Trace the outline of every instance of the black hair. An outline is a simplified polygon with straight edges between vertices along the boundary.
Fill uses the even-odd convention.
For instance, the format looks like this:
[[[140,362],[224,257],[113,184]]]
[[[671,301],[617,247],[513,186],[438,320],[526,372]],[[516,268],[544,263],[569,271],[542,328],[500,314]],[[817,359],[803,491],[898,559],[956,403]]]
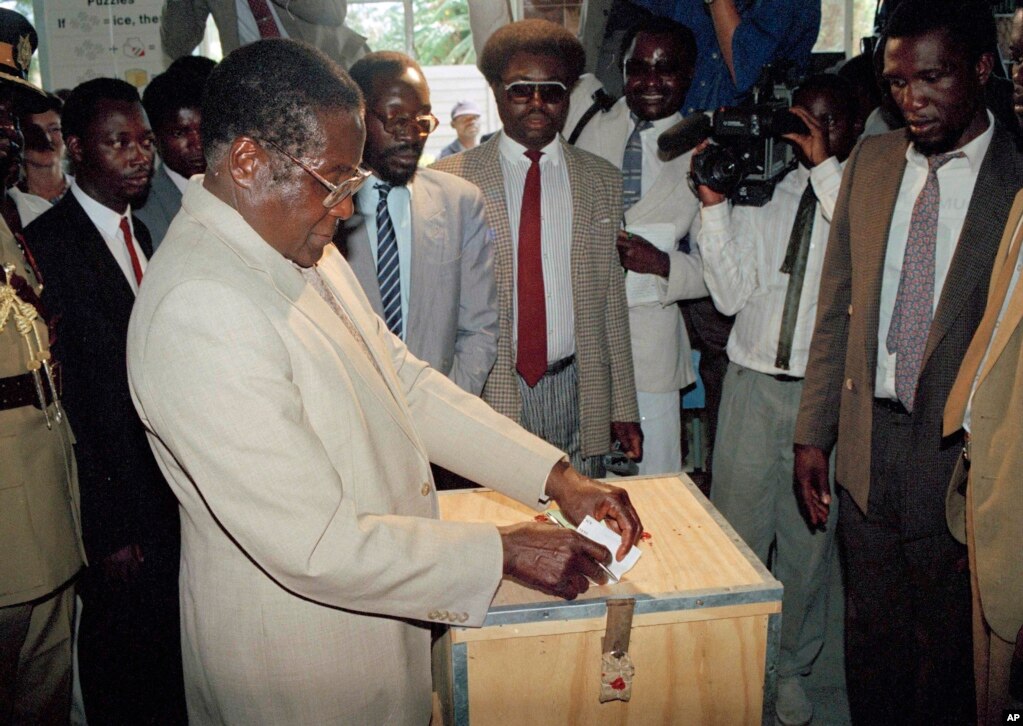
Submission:
[[[208,164],[213,167],[233,141],[241,135],[274,143],[295,156],[306,155],[326,142],[315,114],[321,111],[362,111],[362,95],[350,76],[325,54],[309,45],[288,39],[268,39],[255,42],[233,51],[212,71],[207,82],[202,105],[201,135]]]
[[[65,102],[61,98],[53,93],[45,92],[45,98],[40,100],[41,110],[32,111],[22,114],[23,117],[45,113],[52,111],[61,116]]]
[[[177,71],[169,70],[155,77],[146,88],[142,96],[142,102],[150,122],[154,127],[173,119],[180,109],[201,108],[204,86],[204,80],[200,77],[184,71],[179,68]]]
[[[368,97],[372,90],[373,84],[377,79],[393,79],[398,77],[408,68],[413,68],[423,75],[421,68],[415,60],[407,55],[396,51],[377,51],[369,53],[358,60],[350,67],[349,73],[362,92],[364,97]]]
[[[983,54],[991,52],[997,47],[997,33],[996,24],[990,4],[982,0],[903,0],[896,8],[885,28],[885,37],[890,38],[917,37],[935,31],[944,31],[947,38],[963,49],[971,63],[976,63]]]
[[[65,141],[71,136],[83,137],[97,114],[97,107],[101,101],[112,101],[134,103],[141,103],[137,89],[125,81],[114,78],[96,78],[82,83],[73,89],[64,104],[62,119],[62,131]]]
[[[579,40],[563,26],[542,19],[526,19],[502,26],[490,36],[480,54],[478,65],[488,83],[492,85],[500,82],[507,63],[515,53],[523,52],[560,59],[564,64],[568,77],[562,80],[570,87],[574,85],[585,68],[585,52]]]
[[[679,42],[685,53],[683,60],[686,65],[691,68],[695,65],[697,52],[695,35],[689,27],[670,19],[656,16],[643,18],[628,29],[622,39],[619,55],[620,63],[624,63],[625,55],[638,34],[643,33],[651,35],[665,35],[672,36]]]
[[[212,59],[202,56],[186,55],[188,56],[182,56],[172,62],[167,68],[167,72],[182,72],[196,76],[203,84],[217,64]]]
[[[849,81],[833,73],[820,73],[811,76],[804,80],[793,93],[794,98],[809,93],[828,93],[840,104],[848,122],[852,123],[856,122],[858,109],[855,88]]]

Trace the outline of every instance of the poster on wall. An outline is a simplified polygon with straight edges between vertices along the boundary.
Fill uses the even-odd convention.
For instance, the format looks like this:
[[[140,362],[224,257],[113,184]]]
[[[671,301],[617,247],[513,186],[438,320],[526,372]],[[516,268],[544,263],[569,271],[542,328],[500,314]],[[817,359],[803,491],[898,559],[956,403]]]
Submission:
[[[162,0],[34,0],[35,25],[39,36],[39,58],[43,86],[48,90],[74,87],[84,81],[98,77],[116,77],[127,81],[141,90],[164,68],[159,29]]]

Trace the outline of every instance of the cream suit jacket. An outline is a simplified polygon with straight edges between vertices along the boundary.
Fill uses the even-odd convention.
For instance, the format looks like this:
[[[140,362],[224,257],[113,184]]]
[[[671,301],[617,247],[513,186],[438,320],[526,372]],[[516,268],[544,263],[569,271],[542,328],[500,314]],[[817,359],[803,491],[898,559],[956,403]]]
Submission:
[[[430,711],[429,621],[480,626],[502,575],[502,544],[494,525],[440,523],[430,461],[537,506],[550,468],[563,454],[524,431],[413,357],[372,311],[348,265],[331,245],[317,266],[366,348],[288,260],[275,251],[231,208],[205,190],[195,177],[141,288],[129,330],[128,365],[133,396],[162,469],[181,506],[182,517],[181,603],[183,660],[190,722],[248,724],[427,723]]]
[[[706,297],[709,293],[703,277],[702,260],[695,245],[696,230],[692,229],[693,251],[689,254],[676,250],[669,252],[670,270],[668,280],[658,278],[659,302],[629,306],[629,321],[637,390],[652,393],[677,391],[695,381],[690,344],[680,309],[675,303],[679,300]],[[688,183],[691,153],[687,153],[663,165],[661,171],[648,190],[624,215],[626,226],[656,223],[670,223],[675,226],[677,239],[684,238],[698,218],[699,204]],[[577,147],[602,157],[620,169],[627,141],[633,128],[629,109],[623,97],[606,113],[598,113],[587,124],[576,143]]]
[[[411,196],[411,246],[410,279],[401,282],[409,287],[408,318],[405,325],[405,342],[413,353],[450,378],[463,389],[479,396],[497,356],[498,315],[496,287],[493,270],[492,234],[485,224],[482,198],[478,188],[458,177],[429,169],[419,169],[409,185]],[[375,214],[375,209],[361,210],[346,222],[346,258],[378,316],[383,312],[375,259],[364,219],[365,214]]]
[[[999,324],[994,327],[1005,301],[1023,238],[1023,191],[1016,196],[995,261],[986,311],[961,366],[945,408],[944,433],[951,436],[961,427],[969,395],[977,378],[971,411],[971,455],[968,486],[972,488],[974,546],[980,597],[985,620],[1002,639],[1013,643],[1023,625],[1023,547],[1020,540],[1023,511],[1023,282],[1016,283]],[[961,477],[954,476],[946,496],[947,521],[954,536],[965,543],[966,500]]]

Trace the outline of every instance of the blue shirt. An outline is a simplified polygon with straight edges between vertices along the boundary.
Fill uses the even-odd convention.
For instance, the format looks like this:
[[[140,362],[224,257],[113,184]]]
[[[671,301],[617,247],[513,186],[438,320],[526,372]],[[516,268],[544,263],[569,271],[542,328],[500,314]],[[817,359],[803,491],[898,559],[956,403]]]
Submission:
[[[737,77],[734,83],[721,54],[712,19],[703,0],[632,0],[636,4],[658,16],[670,18],[690,28],[696,37],[697,58],[693,82],[684,103],[683,114],[733,105],[756,83],[764,65],[779,59],[794,60],[797,73],[805,73],[809,64],[810,54],[818,36],[821,19],[821,0],[753,0],[744,10],[742,0],[737,0],[741,19],[733,37],[733,62]]]

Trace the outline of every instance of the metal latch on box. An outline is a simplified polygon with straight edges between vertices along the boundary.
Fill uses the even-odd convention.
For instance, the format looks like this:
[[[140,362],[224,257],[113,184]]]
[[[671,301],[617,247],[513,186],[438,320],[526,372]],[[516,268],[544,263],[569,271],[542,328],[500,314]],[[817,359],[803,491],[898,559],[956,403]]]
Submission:
[[[614,700],[627,701],[631,700],[631,691],[635,668],[628,653],[635,602],[634,598],[610,599],[606,602],[607,610],[607,621],[602,646],[601,681],[599,700],[603,703]]]

